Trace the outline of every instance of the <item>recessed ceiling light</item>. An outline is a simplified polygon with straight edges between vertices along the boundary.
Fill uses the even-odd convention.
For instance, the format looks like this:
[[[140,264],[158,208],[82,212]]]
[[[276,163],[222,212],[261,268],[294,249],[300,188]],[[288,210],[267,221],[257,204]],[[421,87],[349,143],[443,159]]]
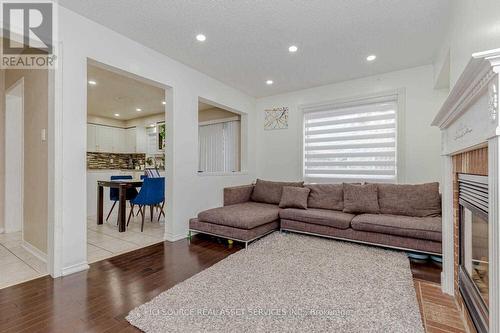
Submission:
[[[272,85],[274,83],[273,80],[267,80],[266,83],[268,85]]]
[[[201,42],[204,42],[206,40],[206,36],[202,34],[198,34],[196,37],[197,40]]]
[[[370,55],[366,57],[366,60],[370,62],[375,60],[377,57],[376,55]]]
[[[117,113],[114,114],[115,117],[119,117],[121,115]]]
[[[141,112],[143,110],[140,108],[136,108],[137,113],[138,112]]]
[[[290,53],[294,53],[298,51],[298,47],[294,45],[291,45],[288,49]]]
[[[165,105],[166,105],[166,101],[162,101],[162,104]]]
[[[96,85],[97,83],[97,82],[93,80],[89,80],[88,83],[90,85]]]

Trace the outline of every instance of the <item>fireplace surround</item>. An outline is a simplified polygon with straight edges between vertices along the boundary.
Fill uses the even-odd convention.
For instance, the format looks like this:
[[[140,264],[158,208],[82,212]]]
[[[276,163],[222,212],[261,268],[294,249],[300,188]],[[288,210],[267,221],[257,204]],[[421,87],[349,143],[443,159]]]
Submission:
[[[444,103],[432,124],[441,128],[442,179],[443,243],[443,271],[441,281],[443,292],[454,296],[471,330],[482,332],[500,333],[500,168],[500,127],[498,111],[498,96],[500,65],[500,49],[474,54]],[[465,198],[460,196],[460,187],[467,178],[473,179],[480,175],[488,178],[475,178],[483,183],[487,181],[487,198],[482,197],[482,207],[475,202],[473,197]],[[478,238],[488,238],[487,249],[472,245],[476,233]],[[476,238],[474,245],[480,243]]]

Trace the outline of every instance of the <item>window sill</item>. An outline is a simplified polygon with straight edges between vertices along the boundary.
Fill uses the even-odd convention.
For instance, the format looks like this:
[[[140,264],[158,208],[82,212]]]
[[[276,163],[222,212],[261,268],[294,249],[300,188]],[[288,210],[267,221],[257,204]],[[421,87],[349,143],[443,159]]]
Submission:
[[[238,172],[198,172],[197,175],[201,177],[222,176],[239,176],[248,175],[248,172],[246,171],[240,171]]]

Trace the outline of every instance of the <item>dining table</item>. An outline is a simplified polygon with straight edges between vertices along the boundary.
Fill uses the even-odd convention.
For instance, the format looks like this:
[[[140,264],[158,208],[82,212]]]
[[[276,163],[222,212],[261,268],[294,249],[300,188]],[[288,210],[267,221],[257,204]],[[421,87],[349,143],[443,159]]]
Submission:
[[[103,195],[104,191],[104,187],[115,188],[119,190],[119,199],[118,220],[119,232],[126,232],[126,193],[128,188],[140,188],[143,184],[143,179],[120,179],[118,180],[101,180],[97,181],[97,225],[103,225],[104,204],[104,200]]]

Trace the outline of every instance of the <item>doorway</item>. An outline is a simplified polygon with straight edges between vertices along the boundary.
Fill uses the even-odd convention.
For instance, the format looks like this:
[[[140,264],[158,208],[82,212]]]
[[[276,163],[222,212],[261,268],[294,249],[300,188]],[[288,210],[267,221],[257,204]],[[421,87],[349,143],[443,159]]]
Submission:
[[[146,196],[150,183],[162,182],[166,184],[165,167],[167,87],[125,71],[88,59],[87,68],[87,150],[86,154],[87,170],[87,262],[91,263],[164,241],[166,224],[165,185],[160,185],[155,191],[163,200],[148,202],[151,198]],[[119,190],[115,187],[118,183],[129,186],[124,192],[123,214],[120,209]],[[147,180],[144,178],[161,178]],[[144,194],[140,192],[145,188]]]
[[[5,222],[5,232],[8,233],[18,232],[23,230],[24,212],[23,203],[24,191],[24,79],[21,79],[6,91],[5,98],[5,160],[10,162],[5,164],[5,202],[4,220]]]
[[[0,266],[3,270],[0,276],[0,288],[6,287],[39,277],[47,274],[48,221],[47,214],[47,184],[48,180],[47,149],[47,141],[44,135],[47,129],[48,99],[48,71],[41,69],[9,69],[1,70],[2,125],[2,159],[3,163],[1,174],[3,180],[1,185],[3,230],[0,234]]]

